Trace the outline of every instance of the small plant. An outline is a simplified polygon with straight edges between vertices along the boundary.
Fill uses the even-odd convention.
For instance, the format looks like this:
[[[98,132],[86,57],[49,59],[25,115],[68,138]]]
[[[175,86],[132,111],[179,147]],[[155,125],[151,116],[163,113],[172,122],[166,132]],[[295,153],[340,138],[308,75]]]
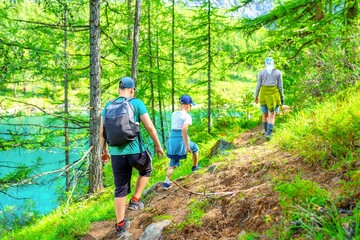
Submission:
[[[325,204],[325,200],[329,195],[327,191],[321,188],[314,182],[307,180],[303,180],[298,175],[293,182],[280,182],[274,189],[279,192],[280,198],[280,204],[285,208],[292,205],[297,204],[303,204],[309,202],[316,204],[321,206]]]
[[[153,220],[154,222],[166,220],[169,220],[173,218],[173,216],[164,214],[165,215],[158,215],[153,218]]]
[[[295,205],[294,209],[291,213],[292,217],[297,220],[293,222],[293,228],[294,233],[301,232],[307,236],[312,239],[356,239],[353,237],[358,236],[360,230],[359,219],[359,209],[357,208],[353,211],[341,209],[338,209],[332,200],[323,207],[317,206],[319,205],[309,204],[306,209],[299,205]]]
[[[209,205],[209,201],[207,199],[200,201],[197,200],[197,199],[193,199],[190,201],[189,208],[189,213],[187,217],[187,220],[183,222],[178,225],[178,228],[181,229],[185,226],[191,224],[193,224],[197,226],[201,226],[202,224],[202,218],[205,213],[205,208]]]

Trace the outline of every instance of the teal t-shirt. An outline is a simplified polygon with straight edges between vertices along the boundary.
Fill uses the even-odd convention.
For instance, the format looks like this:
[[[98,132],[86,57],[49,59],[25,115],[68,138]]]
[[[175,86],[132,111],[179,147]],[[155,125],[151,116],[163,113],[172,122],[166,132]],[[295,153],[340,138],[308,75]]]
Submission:
[[[127,155],[140,153],[139,139],[137,137],[135,140],[123,146],[109,146],[109,151],[111,155]],[[135,121],[140,123],[140,118],[143,114],[147,113],[147,110],[145,105],[142,101],[142,100],[135,98],[134,98],[130,100],[130,104],[133,106],[134,110],[134,117]],[[105,116],[105,109],[109,104],[110,106],[111,102],[108,102],[105,107],[101,112],[101,116]],[[122,97],[121,97],[116,100],[117,101],[121,102],[126,98]],[[144,144],[142,142],[142,150],[144,151],[146,148]]]

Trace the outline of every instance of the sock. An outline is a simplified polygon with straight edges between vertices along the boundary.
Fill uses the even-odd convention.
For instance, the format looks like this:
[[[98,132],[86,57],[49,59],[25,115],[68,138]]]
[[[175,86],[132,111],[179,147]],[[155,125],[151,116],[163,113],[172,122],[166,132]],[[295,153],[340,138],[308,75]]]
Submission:
[[[171,181],[166,179],[164,182],[165,183],[169,184],[170,182]]]
[[[121,221],[116,223],[116,225],[120,227],[125,225],[125,219],[124,219]]]
[[[262,123],[265,133],[267,132],[267,124],[269,123],[265,122],[262,122]]]
[[[272,132],[274,125],[275,124],[272,124],[268,123],[267,126],[266,136],[270,136]]]
[[[140,199],[139,199],[134,196],[132,196],[132,200],[136,202],[139,202]]]

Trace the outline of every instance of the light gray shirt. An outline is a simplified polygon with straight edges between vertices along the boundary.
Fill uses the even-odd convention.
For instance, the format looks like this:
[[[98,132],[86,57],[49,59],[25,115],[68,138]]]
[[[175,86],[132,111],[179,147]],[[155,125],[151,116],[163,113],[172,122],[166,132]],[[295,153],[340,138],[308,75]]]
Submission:
[[[255,98],[257,98],[259,94],[261,86],[277,86],[279,90],[281,97],[285,96],[284,95],[283,88],[282,74],[279,70],[275,69],[272,70],[271,74],[270,74],[264,69],[259,73],[257,83],[255,95]]]

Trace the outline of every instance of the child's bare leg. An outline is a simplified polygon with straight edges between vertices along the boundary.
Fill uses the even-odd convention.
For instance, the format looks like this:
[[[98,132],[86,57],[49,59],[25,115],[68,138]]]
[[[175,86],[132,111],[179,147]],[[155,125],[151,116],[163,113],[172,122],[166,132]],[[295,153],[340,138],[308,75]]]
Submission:
[[[166,181],[169,182],[174,171],[175,167],[173,167],[169,166],[167,170],[166,177]]]
[[[198,152],[194,153],[192,155],[193,162],[193,166],[197,166],[198,164]]]

